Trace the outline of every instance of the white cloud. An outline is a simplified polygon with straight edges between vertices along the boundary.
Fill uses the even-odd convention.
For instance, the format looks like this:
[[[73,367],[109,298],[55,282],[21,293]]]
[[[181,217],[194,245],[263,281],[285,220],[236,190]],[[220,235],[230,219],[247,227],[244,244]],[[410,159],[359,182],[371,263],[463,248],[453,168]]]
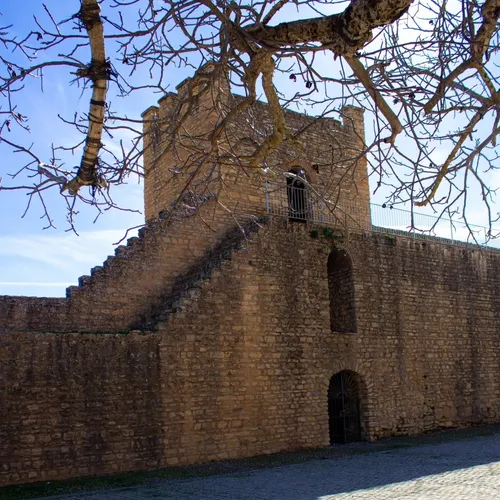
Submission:
[[[34,235],[30,234],[0,237],[0,256],[28,259],[69,271],[86,266],[90,267],[100,264],[106,257],[114,253],[114,243],[120,240],[125,234],[126,229],[114,229],[105,231],[82,232],[79,237],[74,234],[52,234]],[[135,235],[130,232],[128,238]]]
[[[0,291],[0,295],[7,294],[30,296],[57,297],[63,297],[68,286],[77,284],[79,276],[88,275],[91,268],[102,264],[108,255],[114,254],[115,244],[125,236],[126,229],[106,230],[82,232],[79,237],[72,233],[61,234],[47,233],[34,235],[28,234],[5,236],[0,236]],[[128,237],[136,236],[137,230],[129,231]]]
[[[29,286],[52,287],[66,287],[71,285],[74,283],[69,282],[65,283],[57,282],[49,283],[51,282],[0,282],[0,286]]]

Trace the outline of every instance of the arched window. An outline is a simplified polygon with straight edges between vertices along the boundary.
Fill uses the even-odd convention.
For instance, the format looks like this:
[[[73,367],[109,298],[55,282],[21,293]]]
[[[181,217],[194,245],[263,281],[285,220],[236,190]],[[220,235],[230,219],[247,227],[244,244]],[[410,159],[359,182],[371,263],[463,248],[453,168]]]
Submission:
[[[304,170],[299,167],[293,167],[286,175],[289,218],[290,221],[306,222],[307,220],[309,209],[309,202],[307,190],[306,175]]]
[[[330,380],[328,392],[328,404],[329,426],[330,444],[351,442],[361,440],[362,434],[361,423],[360,400],[360,390],[359,375],[354,372],[344,370],[334,375]]]
[[[328,259],[328,279],[330,299],[330,309],[331,331],[341,333],[352,333],[356,332],[356,321],[355,300],[352,263],[350,256],[344,250],[334,249],[331,253]]]

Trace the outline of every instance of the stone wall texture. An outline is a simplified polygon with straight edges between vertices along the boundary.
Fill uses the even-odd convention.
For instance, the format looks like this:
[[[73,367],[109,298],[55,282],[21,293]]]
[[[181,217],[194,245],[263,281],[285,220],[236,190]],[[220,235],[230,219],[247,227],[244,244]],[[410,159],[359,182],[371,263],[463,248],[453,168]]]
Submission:
[[[0,484],[19,483],[90,475],[121,470],[155,467],[161,461],[162,447],[160,377],[161,371],[157,338],[151,335],[109,335],[29,333],[12,333],[0,335]]]
[[[311,234],[311,227],[277,218],[260,222],[260,227],[244,241],[227,232],[231,245],[219,245],[224,257],[212,252],[210,269],[184,281],[185,287],[174,305],[167,302],[150,323],[151,331],[121,333],[48,333],[37,330],[18,332],[5,327],[0,337],[0,484],[46,480],[233,458],[329,444],[327,391],[331,377],[343,369],[359,374],[362,436],[369,440],[392,435],[418,433],[438,428],[500,422],[499,342],[500,310],[500,254],[444,245],[427,241],[368,233],[349,233],[334,241]],[[328,260],[331,252],[346,252],[352,262],[356,332],[338,333],[331,330]]]

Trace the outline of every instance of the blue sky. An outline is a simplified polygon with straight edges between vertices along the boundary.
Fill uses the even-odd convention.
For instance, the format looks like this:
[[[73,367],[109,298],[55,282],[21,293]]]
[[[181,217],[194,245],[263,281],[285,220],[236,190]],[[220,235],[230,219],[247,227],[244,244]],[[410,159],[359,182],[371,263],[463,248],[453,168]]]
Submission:
[[[95,221],[96,211],[91,207],[81,205],[76,220],[78,236],[68,230],[65,207],[56,189],[51,192],[44,198],[57,229],[43,229],[47,223],[41,218],[44,212],[40,202],[34,199],[29,210],[23,217],[29,198],[21,191],[0,191],[0,295],[64,296],[66,287],[77,283],[78,277],[89,273],[91,268],[102,263],[108,255],[114,254],[115,243],[123,238],[127,229],[143,223],[143,186],[136,180],[131,180],[128,185],[123,185],[113,191],[113,199],[119,205],[138,212],[136,213],[114,210],[107,211]],[[57,118],[57,112],[66,118],[71,118],[75,110],[88,110],[89,93],[82,94],[77,85],[69,85],[73,77],[66,69],[57,69],[44,72],[44,93],[40,93],[40,82],[32,79],[27,84],[19,110],[29,116],[31,132],[28,141],[35,143],[37,154],[49,161],[51,144],[61,141],[69,145],[80,139],[72,128]],[[34,14],[46,22],[41,0],[23,0],[21,9],[19,2],[3,2],[0,6],[0,26],[13,25],[15,34],[22,36],[32,30],[38,30],[33,19]],[[150,91],[136,94],[134,98],[125,100],[113,97],[114,109],[137,119],[146,108],[155,103],[160,96]],[[7,178],[9,173],[15,172],[20,164],[20,154],[14,154],[4,145],[0,144],[0,177]],[[48,0],[46,4],[56,19],[65,19],[79,10],[79,0],[64,1]],[[171,74],[172,85],[176,84],[190,74],[189,68]],[[78,166],[80,158],[78,152],[74,155],[67,154],[64,159],[67,165]],[[109,96],[114,96],[114,89],[110,88]],[[17,138],[14,132],[9,138]],[[128,236],[135,235],[133,230]]]
[[[127,229],[143,223],[143,204],[142,185],[132,179],[128,184],[114,190],[113,197],[118,204],[137,211],[136,213],[113,210],[107,212],[94,221],[96,213],[91,207],[81,206],[76,220],[79,236],[68,231],[65,208],[56,189],[47,196],[46,201],[57,228],[44,230],[43,209],[36,199],[23,218],[28,199],[22,192],[0,192],[0,295],[64,296],[66,287],[76,283],[80,275],[88,274],[91,268],[102,263],[108,255],[113,254],[116,242],[123,237]],[[77,136],[72,128],[62,123],[57,117],[57,112],[70,119],[74,110],[87,110],[89,92],[82,95],[79,87],[69,85],[73,78],[66,69],[54,69],[45,73],[43,94],[39,92],[40,81],[30,80],[23,94],[22,106],[30,118],[31,135],[30,140],[37,145],[37,153],[50,160],[50,143],[62,140],[68,145],[75,143]],[[35,28],[32,13],[46,20],[40,0],[25,0],[21,3],[5,2],[0,7],[0,26],[13,24],[17,33],[21,35]],[[134,118],[139,118],[142,111],[154,104],[160,96],[151,92],[142,92],[131,99],[121,100],[113,98],[114,107]],[[59,19],[70,16],[79,9],[79,0],[64,1],[48,0],[47,5],[55,17]],[[0,143],[0,178],[16,171],[20,158]],[[170,82],[173,86],[191,74],[190,68],[169,72]],[[75,155],[68,154],[64,159],[67,165],[78,166],[80,157],[77,151]],[[484,211],[478,207],[476,220],[479,224],[485,217]],[[500,175],[496,174],[496,184],[500,185]]]
[[[67,230],[66,212],[56,189],[45,198],[57,229],[44,229],[43,210],[37,199],[23,217],[28,200],[23,192],[0,192],[0,294],[50,296],[63,296],[68,284],[76,284],[78,276],[89,273],[90,268],[103,262],[108,255],[114,252],[114,243],[123,237],[127,228],[142,224],[143,218],[142,213],[133,213],[114,210],[105,213],[94,223],[96,212],[91,207],[81,206],[77,219],[78,236]],[[55,69],[45,73],[43,95],[39,90],[39,82],[31,81],[23,95],[22,107],[29,112],[31,133],[31,140],[37,145],[40,156],[50,158],[50,144],[63,138],[66,144],[71,144],[77,137],[73,130],[58,119],[56,112],[70,119],[75,109],[88,109],[88,93],[81,96],[81,90],[69,84],[73,77],[65,70]],[[0,25],[13,24],[17,34],[23,34],[35,28],[30,13],[43,16],[41,1],[25,0],[21,10],[17,2],[5,2],[0,7]],[[143,212],[142,186],[134,181],[113,193],[115,201],[128,208]],[[13,154],[4,146],[0,145],[0,176],[6,177],[8,173],[15,172],[20,160],[19,155]],[[47,3],[56,18],[66,17],[78,11],[79,2],[74,0],[65,2],[52,1]],[[152,95],[126,103],[127,111],[136,117],[157,97]],[[68,164],[78,165],[80,156],[68,154],[66,160]]]

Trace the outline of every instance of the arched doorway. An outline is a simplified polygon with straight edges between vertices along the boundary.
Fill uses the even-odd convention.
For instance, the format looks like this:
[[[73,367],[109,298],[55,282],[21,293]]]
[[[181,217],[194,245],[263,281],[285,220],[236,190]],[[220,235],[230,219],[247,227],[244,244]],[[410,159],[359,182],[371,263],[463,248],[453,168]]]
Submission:
[[[298,167],[293,167],[286,175],[289,216],[289,221],[306,222],[309,209],[309,204],[308,195],[306,187],[306,175],[304,170]]]
[[[345,443],[361,440],[361,423],[359,389],[359,377],[356,373],[346,370],[335,374],[330,380],[328,392],[328,403],[329,425],[330,444]]]

